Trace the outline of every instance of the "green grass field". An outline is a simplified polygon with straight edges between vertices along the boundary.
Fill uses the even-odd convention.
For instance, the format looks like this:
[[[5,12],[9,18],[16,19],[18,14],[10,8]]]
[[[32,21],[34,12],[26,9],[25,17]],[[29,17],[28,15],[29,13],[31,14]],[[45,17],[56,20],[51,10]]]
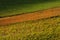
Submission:
[[[23,22],[14,24],[12,24],[4,26],[0,26],[0,40],[60,40],[60,16],[56,17],[54,17],[43,19],[36,20]]]
[[[11,3],[9,4],[5,3],[4,5],[0,5],[0,17],[13,15],[26,13],[27,12],[31,12],[41,10],[50,8],[55,7],[56,7],[60,6],[60,1],[58,0],[57,1],[53,1],[43,2],[32,3],[34,2],[30,3],[28,3],[16,4]]]

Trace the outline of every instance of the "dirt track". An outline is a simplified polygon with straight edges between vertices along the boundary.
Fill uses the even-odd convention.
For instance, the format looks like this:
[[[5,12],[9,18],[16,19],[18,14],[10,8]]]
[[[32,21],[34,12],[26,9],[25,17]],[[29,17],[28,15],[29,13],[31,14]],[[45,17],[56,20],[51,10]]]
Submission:
[[[56,8],[53,8],[41,11],[38,11],[26,14],[15,16],[10,17],[0,18],[0,25],[5,25],[18,22],[22,22],[26,21],[39,19],[52,17],[55,16],[60,16],[60,7]]]

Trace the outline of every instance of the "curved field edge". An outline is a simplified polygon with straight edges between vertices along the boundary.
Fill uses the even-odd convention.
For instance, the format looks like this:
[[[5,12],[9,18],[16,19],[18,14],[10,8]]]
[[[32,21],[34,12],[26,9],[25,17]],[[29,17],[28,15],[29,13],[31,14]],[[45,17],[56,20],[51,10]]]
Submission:
[[[55,2],[50,2],[42,3],[30,4],[23,5],[23,7],[19,6],[15,7],[17,6],[13,6],[13,8],[11,9],[5,10],[0,12],[0,17],[8,16],[12,15],[21,14],[28,12],[32,12],[38,10],[42,10],[54,7],[60,6],[60,1],[53,1]]]
[[[0,40],[60,40],[60,16],[55,16],[57,17],[54,17],[43,19],[36,20],[23,22],[17,23],[16,24],[12,24],[4,26],[0,26]]]

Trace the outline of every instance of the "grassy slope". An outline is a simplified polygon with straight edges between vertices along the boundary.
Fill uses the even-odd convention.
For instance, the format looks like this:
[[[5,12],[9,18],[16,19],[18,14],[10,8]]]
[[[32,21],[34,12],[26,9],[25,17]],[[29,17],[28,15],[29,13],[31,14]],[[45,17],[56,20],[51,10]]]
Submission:
[[[30,21],[19,23],[13,24],[4,26],[0,26],[0,40],[21,40],[19,39],[24,40],[60,40],[60,15],[59,17],[55,17],[46,19],[37,20],[33,21],[35,20],[31,21]]]
[[[30,4],[26,3],[28,4],[21,4],[23,5],[18,4],[5,7],[6,8],[2,7],[2,8],[6,10],[4,10],[0,9],[0,17],[5,16],[13,15],[20,14],[27,12],[33,12],[34,11],[46,9],[58,6],[60,6],[60,1],[56,0],[58,1],[47,2],[43,3],[31,3],[33,4],[29,3]]]

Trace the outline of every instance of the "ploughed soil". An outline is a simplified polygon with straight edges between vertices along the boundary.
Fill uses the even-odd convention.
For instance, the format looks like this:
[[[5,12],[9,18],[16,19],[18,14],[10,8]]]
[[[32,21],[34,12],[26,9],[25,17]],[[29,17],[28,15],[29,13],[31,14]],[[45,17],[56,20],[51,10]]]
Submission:
[[[55,7],[57,8],[52,8],[44,10],[37,11],[25,14],[14,16],[8,17],[0,18],[0,25],[7,25],[12,23],[21,22],[32,20],[42,19],[45,18],[49,18],[55,16],[60,16],[60,7]]]

